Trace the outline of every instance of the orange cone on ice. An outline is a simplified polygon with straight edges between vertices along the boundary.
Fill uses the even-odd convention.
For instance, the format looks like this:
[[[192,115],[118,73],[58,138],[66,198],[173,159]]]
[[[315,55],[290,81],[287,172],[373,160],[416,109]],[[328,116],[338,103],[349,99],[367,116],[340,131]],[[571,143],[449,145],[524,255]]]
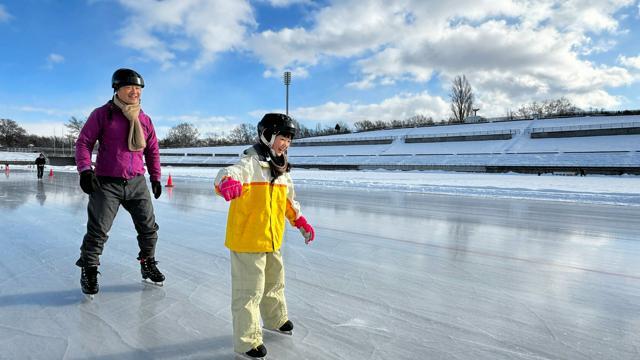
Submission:
[[[53,169],[51,168],[49,173],[49,177],[53,177],[54,175]]]
[[[166,183],[165,187],[174,187],[171,174],[170,173],[167,181],[167,185]]]

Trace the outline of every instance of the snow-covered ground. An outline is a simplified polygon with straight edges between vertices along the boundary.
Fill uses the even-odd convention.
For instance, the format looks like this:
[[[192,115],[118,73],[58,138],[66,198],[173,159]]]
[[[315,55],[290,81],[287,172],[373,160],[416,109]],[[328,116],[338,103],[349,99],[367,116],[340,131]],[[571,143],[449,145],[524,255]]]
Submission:
[[[513,198],[625,205],[640,206],[640,176],[629,175],[617,176],[590,175],[585,177],[565,175],[499,174],[428,171],[335,171],[294,169],[292,175],[297,186],[332,189],[337,188],[366,190],[457,195],[483,197]],[[162,167],[164,183],[171,174],[172,180],[207,179],[212,180],[216,175],[219,168],[209,167]],[[47,169],[54,169],[54,173],[61,172],[77,172],[74,166],[48,166]],[[13,165],[10,169],[34,170],[28,166]]]

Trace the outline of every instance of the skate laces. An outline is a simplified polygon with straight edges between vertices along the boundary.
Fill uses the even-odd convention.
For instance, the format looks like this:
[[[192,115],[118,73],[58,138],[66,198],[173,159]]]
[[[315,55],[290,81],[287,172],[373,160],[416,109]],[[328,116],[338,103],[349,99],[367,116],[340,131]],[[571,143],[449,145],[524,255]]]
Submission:
[[[161,276],[162,274],[159,270],[156,265],[159,262],[152,258],[148,258],[141,261],[142,264],[148,272],[155,276]]]
[[[93,266],[89,266],[91,267],[83,267],[82,270],[88,283],[92,284],[90,285],[95,285],[97,282],[97,275],[100,274],[97,267]]]

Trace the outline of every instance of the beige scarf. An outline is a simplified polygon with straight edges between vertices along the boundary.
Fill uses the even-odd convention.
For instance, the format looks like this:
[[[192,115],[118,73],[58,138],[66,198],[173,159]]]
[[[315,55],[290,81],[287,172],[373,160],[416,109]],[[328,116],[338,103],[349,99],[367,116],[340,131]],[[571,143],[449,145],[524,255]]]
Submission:
[[[121,109],[123,113],[130,123],[128,138],[128,147],[130,151],[141,151],[146,147],[146,143],[144,135],[139,119],[139,115],[141,108],[139,103],[131,105],[122,102],[115,94],[113,98],[113,103]]]

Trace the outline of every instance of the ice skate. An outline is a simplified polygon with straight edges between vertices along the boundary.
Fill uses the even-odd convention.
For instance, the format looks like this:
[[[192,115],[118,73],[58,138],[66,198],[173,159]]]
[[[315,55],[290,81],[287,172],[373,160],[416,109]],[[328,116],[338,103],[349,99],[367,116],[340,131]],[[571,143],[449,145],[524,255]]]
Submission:
[[[267,351],[266,347],[262,344],[261,344],[256,347],[244,353],[236,353],[236,358],[239,359],[266,359]]]
[[[99,287],[97,279],[97,275],[99,272],[97,266],[89,266],[81,268],[81,277],[80,282],[82,291],[89,300],[93,300],[95,294],[97,294],[99,290]]]
[[[293,325],[293,323],[289,320],[287,320],[280,328],[276,329],[271,329],[265,328],[265,330],[281,334],[288,335],[292,335]]]
[[[139,259],[141,267],[141,273],[143,280],[143,282],[152,284],[158,286],[162,286],[165,279],[165,277],[159,270],[156,266],[158,262],[152,257],[144,259]]]

